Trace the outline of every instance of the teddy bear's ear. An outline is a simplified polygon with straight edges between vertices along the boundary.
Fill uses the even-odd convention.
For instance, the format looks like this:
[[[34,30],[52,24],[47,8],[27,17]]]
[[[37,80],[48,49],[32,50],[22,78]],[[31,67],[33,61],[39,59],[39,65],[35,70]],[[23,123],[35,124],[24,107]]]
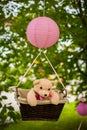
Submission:
[[[55,84],[55,81],[51,81],[52,86],[56,85]]]
[[[40,82],[40,80],[36,80],[32,83],[35,85],[39,84]]]

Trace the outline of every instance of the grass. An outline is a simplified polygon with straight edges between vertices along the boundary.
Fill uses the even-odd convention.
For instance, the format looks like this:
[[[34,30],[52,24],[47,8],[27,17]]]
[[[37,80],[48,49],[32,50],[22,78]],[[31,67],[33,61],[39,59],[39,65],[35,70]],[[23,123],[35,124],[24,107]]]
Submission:
[[[0,130],[78,130],[78,127],[81,121],[83,121],[81,128],[81,130],[87,130],[87,115],[86,117],[82,117],[78,115],[75,109],[75,103],[69,103],[71,104],[67,104],[65,105],[63,110],[58,121],[19,121],[16,125],[15,123],[9,124],[5,124],[4,126],[0,126]]]

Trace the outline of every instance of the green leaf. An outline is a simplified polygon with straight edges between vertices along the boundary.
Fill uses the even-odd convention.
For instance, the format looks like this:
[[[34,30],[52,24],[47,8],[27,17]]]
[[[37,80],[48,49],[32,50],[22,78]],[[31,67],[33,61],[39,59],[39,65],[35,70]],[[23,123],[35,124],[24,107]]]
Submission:
[[[0,102],[0,108],[2,108],[2,104]]]
[[[1,115],[3,115],[7,112],[6,107],[6,105],[4,105],[1,111]]]
[[[7,97],[6,96],[2,96],[2,99],[7,99]]]
[[[14,107],[10,106],[7,107],[8,110],[13,111],[14,109]]]

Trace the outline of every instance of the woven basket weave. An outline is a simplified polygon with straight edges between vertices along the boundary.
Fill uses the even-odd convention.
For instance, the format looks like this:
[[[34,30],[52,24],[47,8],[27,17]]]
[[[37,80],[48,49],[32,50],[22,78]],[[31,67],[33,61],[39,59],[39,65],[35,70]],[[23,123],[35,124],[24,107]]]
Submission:
[[[20,104],[20,110],[22,118],[22,120],[54,120],[54,121],[58,120],[59,117],[62,111],[64,104],[60,104],[56,105],[51,104],[39,105],[32,107],[30,105],[26,104]]]

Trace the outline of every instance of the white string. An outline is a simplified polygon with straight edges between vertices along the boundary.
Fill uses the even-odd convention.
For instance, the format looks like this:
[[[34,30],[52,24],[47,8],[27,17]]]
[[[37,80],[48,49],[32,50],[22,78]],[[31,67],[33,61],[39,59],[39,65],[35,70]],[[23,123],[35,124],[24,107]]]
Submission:
[[[56,76],[63,87],[65,90],[65,87],[59,76],[53,66],[48,58],[45,53],[43,53],[48,62],[56,75]]]
[[[18,87],[21,83],[24,78],[30,70],[33,65],[37,59],[40,55],[42,51],[41,49],[39,53],[33,61],[32,63],[26,71],[19,82],[18,83],[16,87]]]
[[[81,121],[79,126],[78,129],[79,130],[80,130],[82,125],[82,121]]]
[[[30,70],[33,65],[38,58],[41,54],[42,50],[40,50],[39,54],[38,54],[29,67],[24,74],[21,79],[18,83],[16,87],[18,87],[21,83],[24,78]],[[56,75],[56,76],[63,87],[65,90],[65,87],[59,76],[54,68],[52,64],[44,52],[43,53],[44,55],[51,67]]]
[[[45,16],[45,0],[44,0],[44,4],[43,11],[43,16]]]

